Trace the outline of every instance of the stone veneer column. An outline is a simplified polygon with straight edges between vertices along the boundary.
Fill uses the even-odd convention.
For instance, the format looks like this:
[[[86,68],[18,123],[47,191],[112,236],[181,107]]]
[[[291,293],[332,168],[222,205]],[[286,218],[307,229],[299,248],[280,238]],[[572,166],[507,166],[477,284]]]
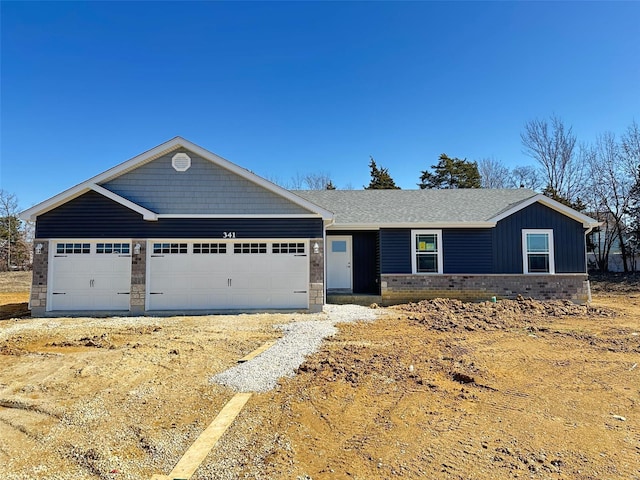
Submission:
[[[320,238],[316,238],[314,239],[310,239],[309,247],[310,255],[309,254],[310,260],[309,307],[310,312],[321,312],[324,304],[324,239]],[[318,253],[314,253],[314,245],[318,244]]]
[[[146,250],[147,242],[143,239],[134,239],[132,242],[131,287],[130,298],[130,313],[139,315],[145,313],[146,285]],[[137,244],[140,244],[140,253],[136,255],[135,250]]]
[[[32,282],[30,298],[31,310],[32,317],[44,316],[46,311],[47,301],[48,265],[48,261],[49,241],[36,239],[34,241]],[[36,253],[38,245],[42,245],[39,255]]]

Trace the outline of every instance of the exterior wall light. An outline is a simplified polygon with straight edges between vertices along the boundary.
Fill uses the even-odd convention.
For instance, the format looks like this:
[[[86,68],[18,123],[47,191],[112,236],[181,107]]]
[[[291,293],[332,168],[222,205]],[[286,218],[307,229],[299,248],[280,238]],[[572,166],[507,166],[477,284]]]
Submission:
[[[314,254],[318,254],[319,252],[319,246],[317,242],[316,241],[313,245],[313,252]]]
[[[37,243],[35,247],[35,252],[38,256],[39,255],[42,253],[43,245],[42,243]]]
[[[134,247],[134,254],[139,255],[141,252],[141,245],[138,243],[136,243]]]

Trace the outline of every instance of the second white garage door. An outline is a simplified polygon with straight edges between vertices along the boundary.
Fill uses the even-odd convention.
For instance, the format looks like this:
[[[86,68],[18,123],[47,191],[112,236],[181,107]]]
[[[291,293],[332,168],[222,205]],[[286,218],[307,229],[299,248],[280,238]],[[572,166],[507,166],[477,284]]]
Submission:
[[[148,242],[147,310],[160,310],[295,308],[308,308],[309,263],[307,254],[308,242],[272,240],[220,242],[216,241],[173,241],[160,240]]]

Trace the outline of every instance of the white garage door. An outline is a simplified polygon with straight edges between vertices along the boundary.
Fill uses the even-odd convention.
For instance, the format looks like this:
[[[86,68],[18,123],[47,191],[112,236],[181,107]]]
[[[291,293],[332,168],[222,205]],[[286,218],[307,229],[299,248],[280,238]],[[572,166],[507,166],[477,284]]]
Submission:
[[[117,241],[101,240],[99,241],[53,241],[50,267],[48,310],[129,310],[131,267],[131,246],[129,241]]]
[[[307,242],[274,240],[270,241],[259,240],[246,242],[190,241],[150,241],[148,247],[149,276],[147,284],[148,298],[148,310],[234,309],[258,308],[308,308],[308,269]]]

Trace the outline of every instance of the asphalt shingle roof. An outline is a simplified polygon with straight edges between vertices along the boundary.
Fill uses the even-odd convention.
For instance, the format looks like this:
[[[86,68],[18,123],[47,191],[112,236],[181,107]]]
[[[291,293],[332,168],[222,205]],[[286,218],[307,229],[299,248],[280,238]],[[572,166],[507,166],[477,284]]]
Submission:
[[[426,189],[424,190],[310,190],[292,192],[303,198],[334,213],[336,225],[362,224],[397,224],[410,223],[423,224],[484,222],[528,199],[537,195],[534,191],[526,189]]]

